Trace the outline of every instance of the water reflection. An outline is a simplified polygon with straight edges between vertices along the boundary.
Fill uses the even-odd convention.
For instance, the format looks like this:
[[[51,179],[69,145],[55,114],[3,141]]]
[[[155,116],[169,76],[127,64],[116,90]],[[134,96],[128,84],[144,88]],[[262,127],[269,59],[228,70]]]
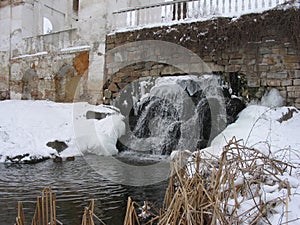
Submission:
[[[84,158],[78,158],[74,161],[59,163],[55,163],[50,160],[45,162],[34,165],[8,165],[0,164],[0,225],[10,225],[14,223],[17,212],[17,201],[23,201],[24,210],[27,224],[30,224],[35,207],[35,202],[36,198],[44,187],[51,186],[57,196],[57,218],[65,224],[80,224],[84,206],[88,205],[90,199],[95,199],[95,214],[101,218],[109,225],[115,225],[122,224],[125,212],[126,203],[128,196],[139,202],[146,200],[152,201],[159,205],[162,201],[167,183],[168,182],[164,181],[154,185],[136,187],[123,185],[115,181],[118,179],[129,179],[134,175],[127,171],[123,173],[124,177],[120,176],[121,167],[115,167],[111,160],[116,160],[109,157],[102,157],[88,156]],[[104,174],[96,173],[88,163],[93,162]],[[152,176],[161,176],[160,170],[152,171]],[[146,176],[137,176],[147,181]],[[143,164],[146,162],[139,162],[135,159],[135,163],[139,163]],[[114,179],[107,179],[112,176]]]

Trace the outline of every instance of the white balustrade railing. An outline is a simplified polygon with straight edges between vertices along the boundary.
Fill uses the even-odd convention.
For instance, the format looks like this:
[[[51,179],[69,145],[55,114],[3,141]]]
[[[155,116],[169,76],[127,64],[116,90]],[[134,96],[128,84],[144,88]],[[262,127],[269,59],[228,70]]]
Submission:
[[[290,1],[288,0],[176,0],[172,1],[168,0],[168,1],[160,3],[130,8],[113,12],[114,18],[113,30],[125,29],[129,29],[146,26],[157,26],[165,24],[175,23],[179,21],[204,20],[213,17],[234,17],[246,14],[260,12],[276,7],[278,5]]]

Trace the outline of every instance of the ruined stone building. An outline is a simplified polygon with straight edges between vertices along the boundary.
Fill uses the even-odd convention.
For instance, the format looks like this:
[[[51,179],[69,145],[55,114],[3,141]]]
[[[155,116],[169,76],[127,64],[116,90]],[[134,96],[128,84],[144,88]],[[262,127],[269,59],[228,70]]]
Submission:
[[[65,1],[55,0],[1,0],[0,5],[0,78],[0,99],[44,99],[62,102],[70,102],[74,100],[84,100],[92,103],[101,102],[101,87],[103,80],[105,45],[106,34],[111,32],[112,16],[113,10],[129,7],[133,4],[138,5],[140,1],[102,0],[69,0]]]

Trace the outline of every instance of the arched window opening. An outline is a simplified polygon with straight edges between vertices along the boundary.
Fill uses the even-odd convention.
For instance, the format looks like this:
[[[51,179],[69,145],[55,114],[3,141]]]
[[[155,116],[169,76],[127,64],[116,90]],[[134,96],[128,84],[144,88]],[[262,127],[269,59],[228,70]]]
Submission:
[[[53,26],[51,22],[47,17],[43,17],[43,34],[48,34],[53,32]]]

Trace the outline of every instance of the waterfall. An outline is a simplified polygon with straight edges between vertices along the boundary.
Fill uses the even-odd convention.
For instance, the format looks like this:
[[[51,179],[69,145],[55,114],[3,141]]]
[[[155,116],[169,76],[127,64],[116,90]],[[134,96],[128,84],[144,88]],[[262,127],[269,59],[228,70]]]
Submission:
[[[227,101],[223,95],[224,90],[220,76],[214,75],[204,75],[200,76],[192,75],[186,76],[179,76],[152,78],[147,81],[144,79],[131,84],[121,92],[119,97],[116,100],[115,104],[127,118],[127,134],[120,139],[119,147],[125,149],[145,153],[162,155],[169,154],[174,150],[183,150],[187,149],[193,151],[207,146],[213,138],[221,132],[227,126],[227,116],[226,111]]]

